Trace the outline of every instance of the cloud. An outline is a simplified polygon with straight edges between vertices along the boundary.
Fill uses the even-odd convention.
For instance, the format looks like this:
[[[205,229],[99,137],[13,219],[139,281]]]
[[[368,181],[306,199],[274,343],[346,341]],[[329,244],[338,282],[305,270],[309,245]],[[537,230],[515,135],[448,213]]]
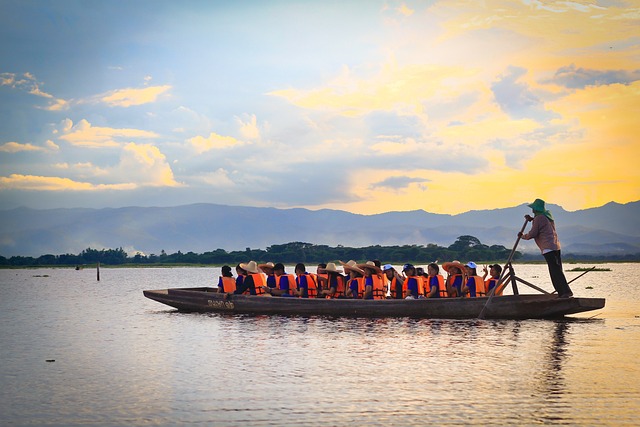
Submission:
[[[236,187],[236,185],[229,175],[230,175],[228,171],[222,168],[220,168],[215,171],[210,173],[203,174],[197,178],[206,184],[210,187],[218,188],[223,189],[230,189]]]
[[[12,174],[8,177],[0,177],[0,190],[10,190],[43,191],[91,191],[114,190],[131,190],[138,187],[134,184],[129,183],[125,184],[96,184],[74,181],[68,178],[14,174]]]
[[[45,143],[45,145],[48,149],[56,151],[59,150],[59,146],[54,142],[50,140],[47,140]]]
[[[28,151],[43,151],[44,149],[43,147],[39,147],[32,144],[28,143],[23,144],[15,142],[8,142],[0,146],[0,152],[13,153]]]
[[[404,66],[398,65],[393,57],[378,67],[379,71],[373,76],[361,75],[344,66],[340,75],[316,88],[305,90],[292,88],[272,91],[268,95],[285,98],[294,105],[307,109],[330,112],[348,117],[359,117],[375,111],[395,111],[399,114],[421,114],[423,102],[452,87],[460,86],[475,74],[474,70],[457,67],[423,64]]]
[[[553,77],[542,82],[545,83],[554,83],[572,89],[583,89],[588,86],[598,86],[618,83],[628,85],[636,81],[640,80],[640,70],[601,70],[582,68],[577,68],[573,63],[571,65],[558,69]]]
[[[170,90],[173,86],[167,85],[161,86],[151,86],[139,89],[133,88],[128,88],[111,91],[96,97],[97,100],[113,107],[128,107],[146,104],[149,103],[156,102],[161,95]]]
[[[402,3],[402,4],[397,10],[399,13],[405,16],[411,16],[414,12],[414,10],[410,8],[404,3]]]
[[[104,127],[96,127],[91,125],[87,120],[83,119],[75,125],[69,118],[61,122],[62,130],[65,134],[59,137],[59,139],[66,141],[75,146],[94,147],[116,147],[121,146],[124,142],[133,139],[141,139],[158,138],[157,134],[153,132],[136,129],[120,129]]]
[[[260,139],[261,134],[257,124],[257,119],[255,114],[250,116],[246,122],[241,119],[237,117],[236,119],[240,127],[240,133],[242,137],[248,140],[256,140]]]
[[[139,185],[146,186],[177,187],[181,185],[174,178],[173,172],[167,161],[166,157],[157,147],[150,144],[140,144],[130,143],[125,145],[122,153],[120,162],[115,171],[117,177],[123,177],[128,181],[135,182]]]
[[[46,110],[55,111],[59,111],[68,108],[69,103],[63,99],[56,98],[50,94],[41,90],[40,86],[42,83],[38,81],[33,74],[26,72],[22,74],[10,73],[5,72],[0,74],[0,86],[7,86],[17,90],[23,91],[36,96],[48,99],[49,105],[45,107],[38,107]]]
[[[421,184],[431,181],[423,178],[418,178],[406,176],[391,176],[381,181],[373,183],[370,187],[373,189],[383,189],[395,191],[404,189],[408,187],[413,184],[420,184],[419,187],[424,190],[426,190],[427,186]]]
[[[543,102],[526,83],[519,82],[520,78],[526,74],[527,70],[523,68],[514,66],[510,66],[491,87],[496,101],[504,112],[517,119],[522,119],[527,118],[539,121],[547,121],[560,116],[545,109]]]
[[[215,133],[212,131],[208,137],[198,136],[188,139],[187,142],[192,145],[195,150],[199,154],[212,150],[228,149],[244,145],[244,142],[241,141],[229,136],[222,136]]]

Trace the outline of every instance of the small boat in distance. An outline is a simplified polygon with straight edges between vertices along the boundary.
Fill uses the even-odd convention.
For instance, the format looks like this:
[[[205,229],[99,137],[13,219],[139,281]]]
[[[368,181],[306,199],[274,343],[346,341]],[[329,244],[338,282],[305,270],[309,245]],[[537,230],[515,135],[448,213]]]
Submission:
[[[501,296],[490,299],[489,297],[469,298],[399,299],[374,300],[346,299],[296,298],[244,295],[217,293],[215,288],[208,287],[180,288],[142,291],[146,297],[185,312],[214,312],[234,314],[265,315],[280,315],[375,318],[396,317],[454,319],[472,319],[480,317],[488,319],[548,319],[559,318],[572,314],[601,309],[605,304],[605,298],[561,298],[553,294],[526,294]]]

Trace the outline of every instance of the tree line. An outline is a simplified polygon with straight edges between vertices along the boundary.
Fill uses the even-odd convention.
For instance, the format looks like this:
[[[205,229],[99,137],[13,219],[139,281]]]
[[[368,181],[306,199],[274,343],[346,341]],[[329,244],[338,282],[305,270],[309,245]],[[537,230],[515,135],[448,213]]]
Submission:
[[[335,247],[301,242],[294,242],[272,245],[263,250],[247,248],[243,251],[228,251],[220,249],[199,254],[192,252],[167,254],[163,249],[159,255],[153,254],[147,255],[140,253],[130,256],[121,248],[100,250],[88,248],[76,255],[70,254],[54,255],[48,254],[37,257],[23,256],[15,256],[8,258],[0,256],[0,266],[77,266],[100,263],[104,265],[137,265],[192,264],[198,265],[217,264],[225,264],[234,265],[251,260],[259,262],[281,262],[287,264],[302,262],[309,264],[338,260],[366,260],[379,259],[386,263],[403,263],[408,262],[423,263],[451,261],[455,259],[461,260],[492,261],[503,261],[508,258],[510,250],[501,245],[484,245],[475,236],[465,235],[457,238],[455,242],[446,248],[435,244],[419,245],[383,246],[377,245],[357,248],[339,245]],[[522,258],[521,252],[515,252],[514,259]]]

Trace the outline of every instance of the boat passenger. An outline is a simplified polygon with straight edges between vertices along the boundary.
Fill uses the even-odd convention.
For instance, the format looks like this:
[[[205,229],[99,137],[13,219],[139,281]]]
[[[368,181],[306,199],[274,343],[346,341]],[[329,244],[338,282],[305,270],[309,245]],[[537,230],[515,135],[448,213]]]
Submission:
[[[452,262],[445,262],[442,266],[444,270],[448,273],[447,279],[445,283],[449,297],[462,297],[462,286],[464,282],[466,270],[464,266],[458,261],[454,261]]]
[[[364,286],[363,299],[385,299],[385,294],[382,276],[382,269],[376,265],[374,261],[367,261],[366,263],[356,265],[364,271]]]
[[[345,267],[349,266],[352,267],[357,265],[357,263],[355,260],[351,260],[346,263],[342,261],[339,261],[342,266],[344,267],[345,279],[345,283],[349,283],[351,279],[351,277],[350,270]]]
[[[418,284],[418,298],[424,298],[428,292],[429,287],[428,278],[428,273],[424,271],[424,267],[416,267],[416,277]]]
[[[218,293],[233,293],[236,289],[236,282],[233,276],[231,267],[227,265],[223,265],[221,269],[221,275],[219,279],[217,290]]]
[[[342,270],[338,269],[335,263],[329,262],[331,263],[327,263],[323,270],[327,277],[327,285],[326,289],[322,289],[319,293],[319,297],[334,298],[345,298],[345,284],[344,277],[342,274]]]
[[[571,298],[573,294],[569,286],[563,271],[561,256],[561,247],[556,230],[555,221],[550,211],[546,209],[544,200],[536,199],[534,202],[528,205],[532,210],[535,216],[525,215],[526,220],[533,223],[528,233],[524,234],[521,232],[517,235],[525,240],[534,239],[536,244],[539,248],[547,264],[552,283],[560,298]]]
[[[295,276],[291,274],[287,274],[285,271],[285,266],[281,263],[276,263],[273,268],[276,279],[277,286],[274,288],[269,288],[265,286],[264,289],[266,293],[274,296],[278,296],[289,297],[295,296],[296,291],[296,285]]]
[[[275,288],[276,286],[276,279],[273,271],[274,263],[272,262],[266,262],[268,263],[258,265],[258,266],[262,272],[266,275],[266,286],[270,288]]]
[[[317,285],[315,277],[306,271],[306,267],[303,263],[299,263],[295,265],[296,282],[297,288],[296,295],[302,298],[308,298],[310,297],[315,298],[317,295]]]
[[[417,299],[419,290],[418,283],[418,279],[416,276],[416,268],[411,264],[405,264],[403,267],[403,273],[406,278],[404,282],[403,287],[404,292],[403,294],[405,299]]]
[[[444,298],[448,297],[448,294],[443,276],[439,274],[439,266],[435,263],[430,263],[427,268],[428,276],[428,286],[426,290],[426,298]]]
[[[316,270],[316,274],[315,276],[317,280],[318,291],[323,290],[328,288],[328,276],[326,272],[325,271],[327,264],[325,263],[319,263],[317,266]]]
[[[248,292],[251,295],[260,295],[264,294],[263,288],[265,285],[265,281],[264,277],[260,272],[257,264],[255,261],[251,261],[247,264],[242,263],[238,266],[247,273],[247,274],[243,281],[242,285],[236,288],[235,294],[243,294]]]
[[[388,290],[387,297],[393,299],[403,299],[403,284],[404,280],[400,274],[395,270],[391,264],[385,264],[382,268],[388,282]]]
[[[357,266],[354,260],[352,265],[350,260],[350,262],[343,265],[345,272],[349,272],[350,279],[347,283],[346,292],[346,297],[349,298],[356,299],[361,298],[364,291],[364,276],[365,272]]]
[[[462,294],[466,297],[484,297],[486,294],[484,285],[484,281],[481,277],[477,275],[477,265],[471,261],[465,265],[468,279],[467,279],[466,283],[462,288]]]
[[[490,276],[488,280],[485,280],[485,288],[488,296],[490,293],[497,284],[501,275],[502,271],[502,267],[498,264],[489,265],[489,270],[488,272],[486,264],[483,268],[483,280],[487,278],[488,273]],[[499,296],[503,294],[504,286],[499,286],[501,287],[497,288],[494,294],[495,296]]]
[[[244,280],[247,275],[247,273],[241,266],[241,264],[238,264],[235,269],[236,269],[236,273],[237,277],[236,278],[236,289],[237,289],[243,286]]]

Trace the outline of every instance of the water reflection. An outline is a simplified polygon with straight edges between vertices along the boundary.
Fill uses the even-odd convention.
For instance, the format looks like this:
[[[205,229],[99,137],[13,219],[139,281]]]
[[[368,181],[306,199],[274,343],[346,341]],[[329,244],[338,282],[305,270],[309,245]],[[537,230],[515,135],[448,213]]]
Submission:
[[[0,342],[0,424],[117,425],[363,425],[514,425],[549,424],[590,425],[601,424],[636,425],[640,394],[637,357],[640,340],[637,293],[625,294],[627,306],[609,305],[606,320],[580,321],[549,321],[309,318],[179,313],[142,297],[141,289],[209,284],[212,272],[202,269],[106,270],[98,287],[93,276],[80,280],[84,272],[47,271],[51,278],[33,277],[44,272],[0,271]],[[629,278],[605,285],[619,292],[633,280]],[[527,266],[526,270],[546,278],[545,266]],[[630,265],[624,271],[634,277],[640,275],[640,266]]]

